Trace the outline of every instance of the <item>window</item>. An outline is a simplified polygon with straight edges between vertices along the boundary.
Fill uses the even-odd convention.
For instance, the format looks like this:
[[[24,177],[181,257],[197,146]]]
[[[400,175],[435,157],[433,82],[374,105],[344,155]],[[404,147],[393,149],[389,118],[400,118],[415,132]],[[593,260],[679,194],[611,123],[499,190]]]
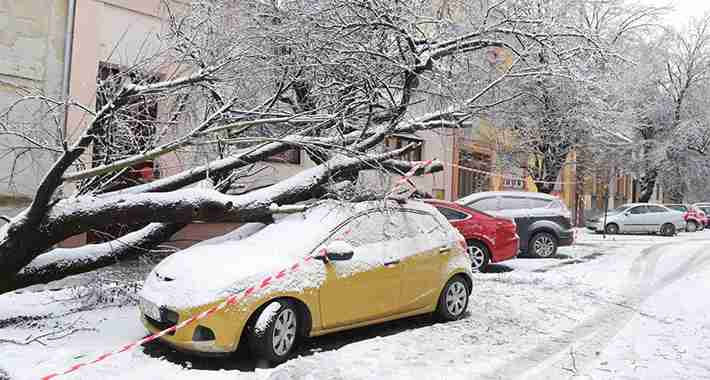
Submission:
[[[639,206],[632,208],[630,211],[631,214],[643,214],[647,213],[647,206]]]
[[[389,210],[383,214],[386,220],[385,224],[382,227],[387,240],[395,240],[415,237],[421,233],[419,224],[417,222],[418,215],[408,212]]]
[[[495,197],[488,197],[490,198],[485,198],[475,201],[467,206],[480,211],[493,211],[499,209],[498,204],[498,199]]]
[[[532,208],[544,208],[556,206],[559,208],[559,204],[552,204],[553,201],[548,199],[535,198],[531,198],[529,199]]]
[[[414,161],[422,161],[423,142],[424,141],[415,136],[397,135],[386,137],[385,142],[385,147],[389,150],[393,150],[405,147],[411,144],[418,144],[415,148],[400,156],[401,160]]]
[[[264,161],[267,161],[281,163],[293,164],[297,165],[301,164],[301,149],[296,147],[287,150],[281,153],[271,156]]]
[[[350,244],[354,247],[385,241],[386,237],[383,228],[386,222],[384,214],[378,212],[376,213],[370,213],[356,217],[339,230],[331,240],[342,240]]]
[[[98,126],[93,150],[92,164],[96,166],[115,161],[124,157],[140,153],[153,147],[156,142],[156,126],[158,114],[158,102],[153,98],[146,96],[137,96],[130,99],[129,104],[124,105],[120,111],[101,120]],[[112,100],[114,95],[123,85],[125,81],[142,84],[154,83],[161,79],[155,75],[150,75],[136,71],[124,71],[120,66],[100,61],[97,76],[96,110],[100,109],[107,105]]]
[[[460,198],[477,192],[481,192],[490,190],[490,181],[489,174],[491,170],[492,162],[491,155],[480,152],[463,150],[459,150],[458,171],[458,197]]]
[[[419,223],[422,233],[432,240],[434,240],[435,245],[437,243],[439,238],[445,238],[447,230],[440,224],[434,216],[427,214],[417,214],[417,220]]]
[[[657,206],[652,205],[648,205],[650,206],[647,206],[648,211],[646,212],[653,213],[663,213],[668,211],[665,208]]]
[[[530,203],[528,198],[520,197],[503,197],[501,201],[501,209],[508,210],[526,209],[530,208]]]
[[[687,211],[687,207],[682,205],[668,205],[670,206],[666,206],[670,209],[683,212]]]
[[[452,221],[462,220],[467,219],[469,215],[466,214],[446,207],[438,206],[436,208],[447,220]]]

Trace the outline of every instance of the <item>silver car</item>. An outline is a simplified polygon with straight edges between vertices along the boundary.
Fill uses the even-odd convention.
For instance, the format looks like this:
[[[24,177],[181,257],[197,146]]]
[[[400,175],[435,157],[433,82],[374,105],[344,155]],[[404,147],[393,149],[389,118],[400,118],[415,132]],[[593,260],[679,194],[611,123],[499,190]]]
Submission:
[[[603,214],[599,217],[587,219],[586,227],[591,230],[599,232],[605,231],[607,234],[628,233],[659,233],[667,236],[671,236],[675,235],[677,231],[685,229],[685,221],[682,212],[670,209],[662,205],[652,204],[639,203],[623,205],[607,212],[605,219]]]

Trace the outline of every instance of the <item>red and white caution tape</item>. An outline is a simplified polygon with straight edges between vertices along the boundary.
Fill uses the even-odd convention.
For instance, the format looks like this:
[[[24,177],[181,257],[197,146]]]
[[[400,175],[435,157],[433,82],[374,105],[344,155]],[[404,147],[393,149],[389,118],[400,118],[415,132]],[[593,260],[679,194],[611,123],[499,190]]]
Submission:
[[[238,301],[244,299],[253,293],[261,290],[271,285],[273,281],[278,281],[287,275],[298,271],[303,263],[306,263],[312,260],[315,256],[307,256],[302,261],[295,264],[274,274],[264,278],[256,285],[250,287],[238,293],[228,296],[222,303],[215,305],[210,308],[179,323],[152,335],[143,338],[143,339],[126,344],[116,350],[102,354],[92,361],[76,364],[64,371],[49,374],[40,378],[43,380],[47,380],[75,372],[81,368],[101,362],[112,356],[128,351],[143,344],[150,342],[167,334],[179,330],[192,323],[206,318],[218,311],[225,309],[228,306],[236,304]]]
[[[388,193],[385,198],[389,197],[397,191],[401,187],[405,184],[409,182],[412,187],[415,187],[410,183],[410,179],[415,175],[417,170],[421,168],[425,168],[433,162],[433,159],[429,159],[431,160],[417,162],[414,166],[397,181],[393,187]]]

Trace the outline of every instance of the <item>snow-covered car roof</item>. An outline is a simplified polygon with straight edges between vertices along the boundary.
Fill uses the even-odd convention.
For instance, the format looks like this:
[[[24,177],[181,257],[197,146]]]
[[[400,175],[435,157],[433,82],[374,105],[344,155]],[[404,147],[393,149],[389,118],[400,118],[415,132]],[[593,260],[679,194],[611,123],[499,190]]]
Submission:
[[[465,204],[470,203],[477,200],[490,197],[501,196],[505,196],[522,197],[542,199],[552,200],[556,200],[560,198],[547,194],[543,193],[520,191],[488,191],[486,192],[482,192],[474,193],[456,200],[455,202],[461,204]]]

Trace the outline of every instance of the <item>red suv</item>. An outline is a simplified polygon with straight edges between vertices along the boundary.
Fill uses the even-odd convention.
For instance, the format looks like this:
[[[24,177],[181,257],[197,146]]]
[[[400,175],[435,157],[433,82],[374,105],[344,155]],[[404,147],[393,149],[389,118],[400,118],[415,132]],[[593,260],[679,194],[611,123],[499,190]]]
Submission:
[[[689,232],[702,231],[708,224],[708,219],[706,215],[699,207],[686,205],[682,204],[667,204],[665,206],[671,209],[683,212],[684,214],[684,219],[686,222],[686,231]]]
[[[472,260],[474,270],[484,271],[489,263],[495,263],[511,259],[516,257],[519,249],[519,238],[516,232],[517,227],[515,221],[511,219],[496,217],[487,214],[456,203],[431,199],[423,200],[438,209],[446,218],[464,237],[467,243],[467,250]]]

